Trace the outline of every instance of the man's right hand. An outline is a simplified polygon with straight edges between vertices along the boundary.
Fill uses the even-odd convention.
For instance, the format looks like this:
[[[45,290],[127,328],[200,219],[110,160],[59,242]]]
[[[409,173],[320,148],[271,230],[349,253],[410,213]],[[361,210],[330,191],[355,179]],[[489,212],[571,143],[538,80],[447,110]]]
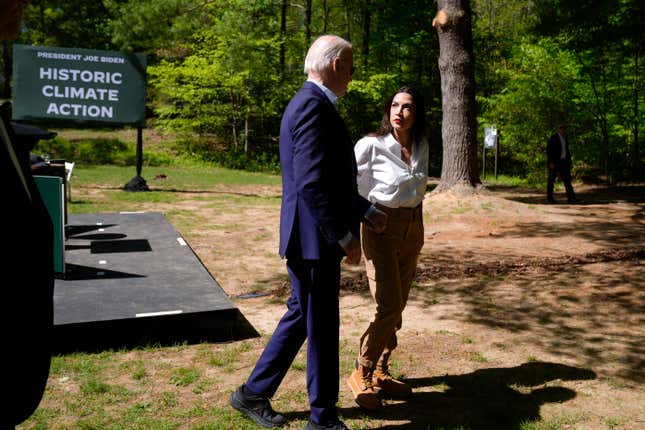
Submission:
[[[352,235],[351,239],[343,248],[346,254],[345,263],[352,265],[359,265],[361,258],[361,246],[359,241],[356,237]]]

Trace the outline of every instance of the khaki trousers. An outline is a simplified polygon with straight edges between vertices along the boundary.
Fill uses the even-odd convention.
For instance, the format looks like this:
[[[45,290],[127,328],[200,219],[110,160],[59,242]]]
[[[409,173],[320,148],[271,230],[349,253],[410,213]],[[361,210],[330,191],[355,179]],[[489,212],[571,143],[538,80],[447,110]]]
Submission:
[[[397,345],[396,331],[402,327],[402,314],[407,302],[419,255],[424,243],[424,233],[421,204],[415,208],[388,208],[378,204],[378,208],[388,214],[388,223],[385,231],[378,234],[367,228],[362,228],[362,243],[366,264],[366,270],[371,294],[376,303],[376,312],[372,321],[360,340],[359,364],[372,369],[379,365],[387,364],[390,355]]]

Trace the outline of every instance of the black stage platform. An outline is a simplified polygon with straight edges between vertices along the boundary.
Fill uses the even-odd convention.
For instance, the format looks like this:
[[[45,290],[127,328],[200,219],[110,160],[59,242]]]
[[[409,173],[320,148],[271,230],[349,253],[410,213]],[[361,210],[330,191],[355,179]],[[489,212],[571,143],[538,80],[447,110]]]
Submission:
[[[128,213],[80,214],[69,216],[65,246],[66,273],[55,282],[54,305],[54,352],[91,351],[112,348],[126,348],[156,344],[194,343],[204,341],[220,342],[259,336],[255,330],[241,314],[189,246],[160,212],[134,212]]]

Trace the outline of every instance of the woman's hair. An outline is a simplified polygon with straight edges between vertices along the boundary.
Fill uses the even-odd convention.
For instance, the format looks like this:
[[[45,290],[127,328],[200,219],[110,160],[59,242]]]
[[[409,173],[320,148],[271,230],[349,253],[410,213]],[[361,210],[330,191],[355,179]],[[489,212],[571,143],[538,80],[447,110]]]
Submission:
[[[341,56],[344,51],[352,49],[352,44],[339,36],[331,35],[322,35],[312,45],[308,51],[305,59],[304,68],[304,73],[308,74],[311,70],[319,74],[324,74],[329,68],[334,59]]]
[[[419,91],[412,87],[407,85],[400,88],[389,97],[384,107],[382,120],[379,128],[376,132],[371,134],[374,136],[383,136],[392,132],[392,127],[390,121],[390,112],[392,103],[396,95],[400,93],[406,93],[411,95],[412,97],[414,113],[415,113],[414,122],[411,131],[414,142],[419,142],[426,137],[425,110],[425,106],[423,98]]]

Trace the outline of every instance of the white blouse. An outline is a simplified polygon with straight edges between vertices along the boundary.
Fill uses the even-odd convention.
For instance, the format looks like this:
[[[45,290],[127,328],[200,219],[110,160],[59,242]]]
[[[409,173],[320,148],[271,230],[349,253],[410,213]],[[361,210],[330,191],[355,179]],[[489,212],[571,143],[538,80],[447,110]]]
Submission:
[[[373,203],[379,203],[389,208],[406,207],[416,207],[422,202],[426,189],[428,169],[428,144],[425,139],[412,145],[411,166],[407,165],[401,158],[401,146],[391,134],[379,137],[369,136],[364,137],[358,141],[354,148],[358,170],[357,178],[359,194]]]

